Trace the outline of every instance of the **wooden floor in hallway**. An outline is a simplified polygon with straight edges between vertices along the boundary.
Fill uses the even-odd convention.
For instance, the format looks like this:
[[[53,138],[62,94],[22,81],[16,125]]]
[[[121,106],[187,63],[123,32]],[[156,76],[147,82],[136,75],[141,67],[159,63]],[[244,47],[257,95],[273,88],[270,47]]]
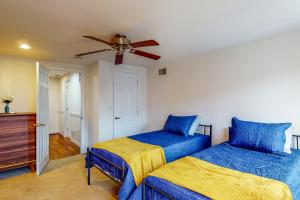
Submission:
[[[53,160],[67,157],[79,154],[80,152],[80,148],[71,142],[69,138],[66,138],[61,135],[62,134],[56,133],[54,134],[50,134],[50,150],[49,154],[50,160]]]

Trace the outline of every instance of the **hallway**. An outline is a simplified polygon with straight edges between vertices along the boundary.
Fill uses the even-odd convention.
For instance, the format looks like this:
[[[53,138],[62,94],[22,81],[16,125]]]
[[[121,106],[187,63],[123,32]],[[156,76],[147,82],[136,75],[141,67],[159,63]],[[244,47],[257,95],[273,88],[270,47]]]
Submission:
[[[49,136],[50,143],[49,141],[50,149],[49,156],[50,160],[53,160],[71,156],[76,155],[80,153],[80,148],[71,142],[69,138],[64,138],[61,134],[57,133],[53,134],[50,134]]]

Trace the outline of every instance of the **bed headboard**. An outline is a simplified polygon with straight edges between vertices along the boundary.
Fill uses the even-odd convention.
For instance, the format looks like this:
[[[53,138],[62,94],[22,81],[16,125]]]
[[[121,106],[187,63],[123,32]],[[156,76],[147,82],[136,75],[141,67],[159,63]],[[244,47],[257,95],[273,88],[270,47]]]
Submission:
[[[292,138],[292,148],[296,149],[300,149],[300,135],[293,135]]]
[[[207,125],[199,124],[195,132],[197,134],[201,134],[209,136],[211,147],[212,145],[212,125]]]

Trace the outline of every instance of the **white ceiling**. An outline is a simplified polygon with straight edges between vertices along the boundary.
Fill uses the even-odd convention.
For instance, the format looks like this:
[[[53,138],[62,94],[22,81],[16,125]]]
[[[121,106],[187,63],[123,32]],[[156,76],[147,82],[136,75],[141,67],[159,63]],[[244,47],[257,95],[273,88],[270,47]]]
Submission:
[[[50,70],[49,72],[49,76],[52,77],[62,77],[68,74],[69,74],[69,72],[61,70]]]
[[[0,53],[5,54],[29,57],[38,59],[59,61],[83,64],[88,64],[100,59],[113,60],[111,52],[88,56],[80,60],[72,58],[77,53],[105,48],[105,45],[80,37],[84,34],[96,36],[108,40],[111,35],[118,33],[126,34],[133,42],[148,39],[154,39],[160,42],[161,46],[144,48],[143,50],[161,55],[161,62],[165,62],[183,57],[194,55],[261,38],[280,32],[300,27],[300,0],[294,0],[20,0],[0,0]],[[148,65],[156,62],[134,55],[126,54],[124,62],[129,64]],[[32,50],[26,51],[18,48],[18,44],[25,41],[32,45]]]

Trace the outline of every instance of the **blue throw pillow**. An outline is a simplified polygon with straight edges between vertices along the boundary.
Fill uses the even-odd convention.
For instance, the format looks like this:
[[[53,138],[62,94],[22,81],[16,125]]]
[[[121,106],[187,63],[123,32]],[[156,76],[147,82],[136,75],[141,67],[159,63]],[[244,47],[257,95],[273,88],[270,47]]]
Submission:
[[[167,120],[164,126],[163,130],[170,133],[179,134],[186,136],[190,135],[189,134],[189,131],[193,123],[197,117],[198,116],[177,116],[169,115]]]
[[[291,123],[263,123],[244,121],[240,120],[237,118],[232,118],[232,126],[230,130],[230,137],[229,141],[231,145],[244,148],[255,150],[268,153],[276,153],[280,154],[284,152],[284,147],[286,139],[285,135],[285,131],[291,126]]]

